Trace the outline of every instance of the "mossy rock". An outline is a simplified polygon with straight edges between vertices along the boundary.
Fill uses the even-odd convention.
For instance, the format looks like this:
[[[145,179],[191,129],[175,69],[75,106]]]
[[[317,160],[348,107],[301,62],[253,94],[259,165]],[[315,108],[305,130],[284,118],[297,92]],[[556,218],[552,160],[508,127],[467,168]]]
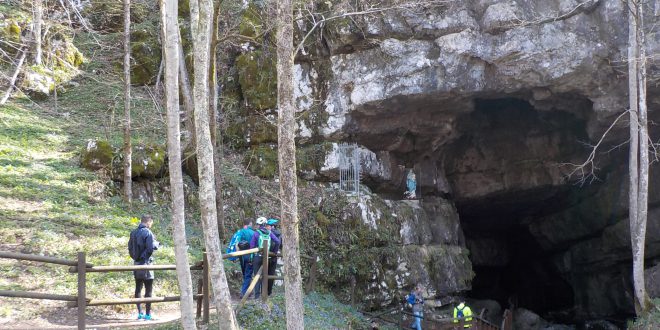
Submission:
[[[141,145],[133,148],[132,161],[132,173],[133,177],[151,178],[155,178],[162,175],[165,169],[166,150],[163,147],[154,145]]]
[[[81,167],[91,170],[98,170],[108,168],[112,164],[114,151],[111,145],[107,141],[99,140],[89,140],[81,153]]]
[[[165,174],[166,166],[165,162],[166,156],[166,152],[164,148],[156,145],[138,145],[132,147],[131,168],[132,178],[139,178],[152,179],[161,177]],[[118,150],[112,162],[112,178],[119,181],[123,180],[124,159],[122,150]]]
[[[276,148],[273,146],[261,145],[252,148],[248,151],[243,161],[244,164],[251,173],[262,178],[271,178],[277,175],[279,170],[278,165],[278,157]]]
[[[239,82],[244,99],[249,107],[260,110],[271,109],[275,108],[277,104],[277,79],[275,58],[276,54],[260,50],[242,54],[237,57],[235,64],[238,69],[239,78]]]
[[[131,32],[131,56],[133,60],[131,67],[131,83],[137,85],[147,85],[155,83],[155,79],[158,73],[161,61],[162,55],[157,32],[152,30],[144,29],[141,29]]]
[[[277,127],[262,116],[256,115],[251,115],[247,116],[238,116],[232,120],[233,122],[226,128],[224,133],[226,138],[226,142],[233,147],[237,148],[244,147],[251,145],[258,145],[268,143],[277,143]],[[276,121],[275,117],[269,120]]]
[[[57,87],[59,92],[70,81],[80,73],[79,67],[84,64],[86,60],[83,55],[73,44],[70,37],[60,34],[50,40],[43,46],[56,56],[46,57],[41,65],[32,65],[25,68],[23,74],[23,78],[20,84],[21,89],[29,94],[34,98],[43,99],[52,94]]]
[[[322,167],[329,152],[333,150],[332,142],[323,142],[323,143],[308,145],[297,148],[296,153],[297,170],[299,174],[304,176],[312,173],[316,176]]]

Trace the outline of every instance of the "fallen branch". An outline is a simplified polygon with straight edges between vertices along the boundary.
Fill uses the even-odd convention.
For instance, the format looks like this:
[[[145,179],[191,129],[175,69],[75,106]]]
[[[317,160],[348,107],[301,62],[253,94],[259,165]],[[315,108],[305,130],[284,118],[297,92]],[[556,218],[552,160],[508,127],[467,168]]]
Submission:
[[[17,65],[16,69],[9,82],[9,86],[4,96],[0,101],[0,105],[4,105],[6,103],[10,96],[13,89],[14,89],[16,80],[19,74],[27,53],[25,49],[26,48],[24,48],[20,50],[20,58]]]

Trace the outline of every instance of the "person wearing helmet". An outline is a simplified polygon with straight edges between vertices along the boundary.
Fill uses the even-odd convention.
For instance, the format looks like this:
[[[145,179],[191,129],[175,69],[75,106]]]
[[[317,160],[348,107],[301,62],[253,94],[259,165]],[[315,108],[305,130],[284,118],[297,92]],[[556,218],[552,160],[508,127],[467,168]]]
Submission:
[[[269,246],[268,250],[270,251],[276,245],[279,250],[280,240],[272,231],[271,233],[272,226],[267,224],[268,220],[264,217],[260,217],[255,221],[259,227],[254,234],[250,244],[250,248],[263,248],[265,243]],[[261,268],[264,256],[259,252],[254,255],[253,262],[253,270],[258,270]],[[259,298],[261,294],[261,280],[256,284],[255,291],[255,299]],[[269,258],[266,255],[265,258]]]
[[[277,227],[280,220],[271,218],[267,220],[267,225],[271,226],[271,231],[280,241],[280,245],[271,244],[270,252],[277,254],[281,248],[282,241],[281,234]],[[276,276],[276,270],[278,258],[277,256],[270,256],[269,260],[268,271],[269,275]],[[269,297],[272,293],[272,289],[274,284],[274,279],[268,279],[268,293]]]

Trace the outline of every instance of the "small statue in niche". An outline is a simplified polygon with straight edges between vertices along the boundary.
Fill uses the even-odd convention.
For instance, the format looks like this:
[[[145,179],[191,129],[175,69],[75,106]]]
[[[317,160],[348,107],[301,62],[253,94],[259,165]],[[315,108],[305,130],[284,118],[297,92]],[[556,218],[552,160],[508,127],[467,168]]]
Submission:
[[[404,193],[407,199],[416,199],[416,177],[412,169],[410,169],[407,175],[406,183],[407,189],[408,190]]]

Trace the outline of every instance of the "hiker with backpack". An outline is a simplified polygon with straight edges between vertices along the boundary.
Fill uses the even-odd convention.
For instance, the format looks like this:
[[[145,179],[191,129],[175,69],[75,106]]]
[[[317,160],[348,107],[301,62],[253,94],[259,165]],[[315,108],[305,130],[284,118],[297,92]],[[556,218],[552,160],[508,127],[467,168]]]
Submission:
[[[278,253],[281,247],[282,242],[281,233],[277,228],[279,220],[270,218],[272,219],[268,219],[267,224],[271,226],[271,232],[280,240],[280,244],[271,244],[269,251],[272,252],[276,255],[269,258],[268,271],[269,275],[275,276],[276,274],[277,261],[278,261],[277,253]],[[272,289],[274,284],[275,279],[268,279],[268,293],[269,297],[272,293]]]
[[[272,231],[271,233],[272,226],[267,224],[267,219],[264,217],[260,217],[255,221],[259,227],[252,237],[250,244],[250,248],[259,247],[257,248],[263,249],[265,243],[269,251],[275,244],[279,249],[280,241]],[[260,270],[264,257],[267,261],[269,256],[263,256],[261,251],[254,254],[252,261],[254,270]],[[259,298],[261,294],[261,280],[256,284],[255,291],[255,299]]]
[[[243,227],[234,234],[227,249],[227,253],[250,249],[250,242],[255,231],[252,228],[252,219],[245,219],[243,222]],[[251,254],[242,256],[229,258],[230,261],[240,260],[241,271],[243,278],[240,297],[242,298],[248,288],[253,276],[252,256]]]
[[[410,294],[406,296],[406,302],[411,306],[415,319],[411,327],[412,329],[422,330],[421,323],[423,316],[423,309],[424,301],[422,293],[423,288],[421,284],[418,284],[414,290]]]
[[[454,308],[453,315],[454,321],[453,319],[453,323],[459,323],[461,319],[465,321],[464,326],[464,328],[470,328],[471,326],[472,316],[472,312],[470,307],[466,305],[465,301],[461,301],[459,305]]]
[[[154,260],[152,256],[153,252],[159,248],[160,244],[155,238],[150,229],[154,223],[153,218],[149,215],[142,215],[140,223],[137,228],[131,231],[128,246],[129,255],[133,260],[135,265],[148,265],[153,264]],[[144,297],[151,297],[153,288],[154,272],[149,270],[138,270],[133,272],[135,281],[135,299],[140,297],[143,285],[145,289]],[[146,303],[146,313],[142,313],[141,304],[137,303],[138,314],[137,319],[152,320],[153,316],[151,313],[151,303]]]

